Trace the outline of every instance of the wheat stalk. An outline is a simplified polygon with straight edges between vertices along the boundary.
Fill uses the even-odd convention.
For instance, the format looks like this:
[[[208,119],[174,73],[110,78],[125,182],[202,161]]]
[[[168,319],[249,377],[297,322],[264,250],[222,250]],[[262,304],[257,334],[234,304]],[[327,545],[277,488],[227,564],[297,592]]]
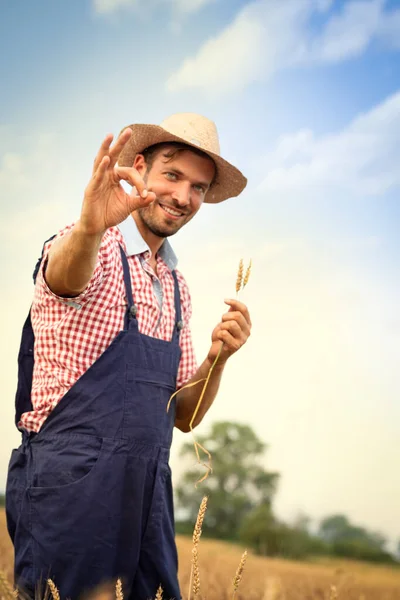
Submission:
[[[245,277],[244,277],[242,289],[244,289],[248,282],[250,277],[252,264],[251,258],[248,267],[246,271]]]
[[[200,505],[193,534],[193,545],[196,549],[198,547],[202,531],[202,527],[205,515],[207,508],[208,497],[204,496]]]
[[[193,593],[194,599],[198,598],[200,591],[200,577],[198,559],[198,549],[193,547],[192,552],[192,556],[193,578]]]
[[[0,597],[4,597],[5,600],[14,600],[17,596],[18,592],[13,590],[13,589],[6,576],[4,572],[0,570]]]
[[[161,585],[160,585],[157,591],[156,595],[155,600],[163,600],[163,590]]]
[[[124,596],[123,595],[122,582],[120,578],[119,577],[116,583],[116,600],[123,600]]]
[[[52,579],[48,578],[47,581],[48,587],[50,590],[53,600],[60,600],[60,596],[59,591]]]
[[[200,505],[193,533],[193,541],[192,558],[191,571],[189,585],[188,600],[190,600],[192,589],[195,597],[200,593],[200,579],[198,561],[198,548],[204,519],[207,508],[208,497],[204,496]]]
[[[335,585],[331,585],[330,591],[330,595],[329,600],[338,600],[338,594],[337,589]]]
[[[234,600],[237,591],[243,575],[244,568],[247,558],[247,550],[245,550],[243,554],[234,579],[233,582],[233,591],[232,600]]]
[[[262,600],[278,600],[280,596],[281,587],[279,581],[276,577],[267,577],[266,582],[263,598]]]
[[[243,274],[244,268],[243,259],[241,259],[239,263],[238,274],[237,273],[236,286],[236,293],[238,294],[242,287],[243,281]]]

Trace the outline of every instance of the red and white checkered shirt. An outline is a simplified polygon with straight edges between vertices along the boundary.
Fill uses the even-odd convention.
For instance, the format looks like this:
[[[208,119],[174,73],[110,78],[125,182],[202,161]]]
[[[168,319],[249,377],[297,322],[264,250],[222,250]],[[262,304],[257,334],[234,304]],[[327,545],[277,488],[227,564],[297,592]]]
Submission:
[[[143,334],[170,341],[175,327],[174,280],[171,272],[176,266],[176,257],[166,239],[157,255],[157,277],[146,260],[150,257],[150,250],[140,235],[132,216],[119,226],[107,230],[102,241],[93,275],[86,289],[74,299],[58,297],[48,287],[43,274],[43,267],[53,240],[46,244],[40,269],[37,276],[31,312],[32,325],[35,336],[33,380],[31,398],[33,410],[22,415],[19,426],[29,431],[38,432],[51,411],[64,395],[99,357],[123,328],[126,309],[125,289],[119,243],[127,253],[131,276],[133,298],[138,310],[137,315],[139,330]],[[184,326],[180,333],[180,344],[182,352],[177,379],[177,388],[181,387],[195,374],[197,367],[189,324],[192,312],[190,294],[183,276],[176,270],[181,297],[182,317]],[[74,225],[70,225],[61,231],[57,237],[65,235]]]

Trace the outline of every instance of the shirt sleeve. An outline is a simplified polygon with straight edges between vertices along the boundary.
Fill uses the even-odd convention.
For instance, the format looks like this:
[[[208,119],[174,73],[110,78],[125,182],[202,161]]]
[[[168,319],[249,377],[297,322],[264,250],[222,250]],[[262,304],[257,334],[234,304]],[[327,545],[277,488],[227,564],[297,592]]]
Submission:
[[[177,271],[178,282],[180,290],[183,327],[180,333],[180,345],[182,353],[177,376],[177,389],[182,387],[194,376],[198,369],[192,338],[190,326],[190,321],[192,314],[192,310],[191,299],[188,287],[182,275]]]
[[[111,267],[110,260],[112,256],[111,247],[114,241],[112,238],[112,230],[107,230],[102,240],[93,273],[85,289],[78,295],[74,297],[63,297],[56,294],[50,289],[46,281],[45,274],[49,252],[54,242],[63,237],[72,230],[74,223],[66,227],[62,230],[52,239],[47,242],[44,247],[40,267],[37,275],[35,287],[40,296],[45,297],[69,306],[73,306],[79,308],[92,297],[96,291]]]

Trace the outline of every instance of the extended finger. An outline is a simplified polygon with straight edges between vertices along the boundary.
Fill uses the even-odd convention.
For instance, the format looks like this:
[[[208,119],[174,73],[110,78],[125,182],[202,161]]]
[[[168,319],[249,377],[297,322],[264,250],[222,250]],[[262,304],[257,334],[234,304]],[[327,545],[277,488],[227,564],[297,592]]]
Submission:
[[[113,134],[107,134],[107,135],[103,141],[99,150],[95,158],[93,166],[93,172],[92,170],[93,175],[95,174],[98,168],[104,157],[104,156],[108,155],[110,146],[113,139]]]
[[[224,302],[231,307],[231,310],[241,312],[250,326],[251,326],[251,320],[249,312],[247,306],[243,303],[236,299],[225,299]]]
[[[104,176],[108,168],[109,164],[109,160],[110,160],[108,155],[107,155],[103,157],[103,158],[98,166],[98,167],[93,177],[93,182],[92,189],[96,189],[100,186],[103,181]]]
[[[138,193],[142,198],[146,198],[148,194],[147,188],[145,183],[143,179],[137,170],[132,167],[126,167],[114,166],[114,172],[118,180],[123,180],[127,182],[131,185],[135,187]]]
[[[132,134],[132,130],[128,127],[122,132],[110,150],[110,160],[111,158],[110,167],[114,167],[117,162],[119,156],[124,147],[130,138]]]

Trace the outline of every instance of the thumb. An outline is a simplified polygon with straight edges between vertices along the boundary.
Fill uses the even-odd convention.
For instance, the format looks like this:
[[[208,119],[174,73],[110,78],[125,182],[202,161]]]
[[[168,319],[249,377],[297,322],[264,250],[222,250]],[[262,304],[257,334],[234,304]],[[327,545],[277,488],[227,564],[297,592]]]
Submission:
[[[139,195],[143,198],[147,198],[147,188],[145,183],[143,179],[139,173],[135,168],[131,167],[123,167],[116,165],[114,168],[114,174],[118,180],[118,181],[123,180],[130,184],[133,187],[135,187]]]
[[[134,187],[129,195],[129,204],[131,212],[144,207],[148,206],[156,199],[156,195],[152,192],[148,192],[145,198],[137,194],[137,192]]]

